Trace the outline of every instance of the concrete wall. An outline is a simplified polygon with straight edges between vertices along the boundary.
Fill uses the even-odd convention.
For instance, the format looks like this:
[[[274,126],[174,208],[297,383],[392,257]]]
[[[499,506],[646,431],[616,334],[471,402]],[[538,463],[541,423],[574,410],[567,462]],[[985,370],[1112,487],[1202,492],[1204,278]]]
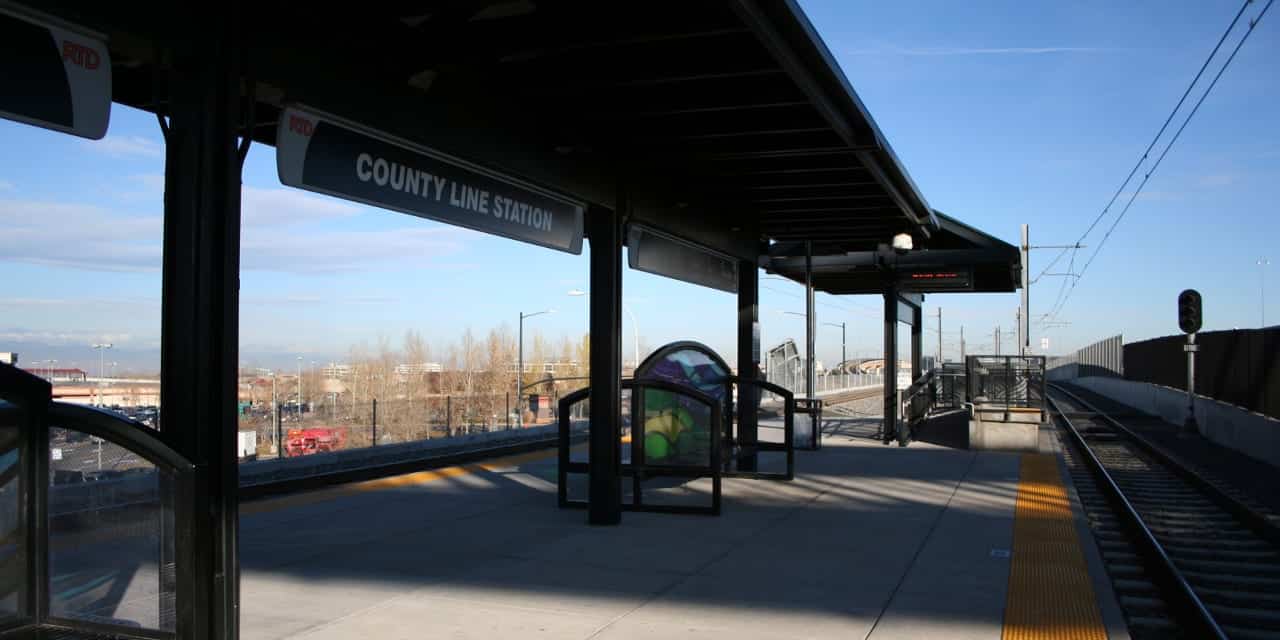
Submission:
[[[1201,434],[1215,443],[1228,447],[1280,468],[1280,421],[1272,418],[1198,395],[1195,404],[1197,420]],[[1085,377],[1072,380],[1073,383],[1118,402],[1128,405],[1143,412],[1158,416],[1167,422],[1180,425],[1185,421],[1187,410],[1186,391],[1153,384],[1108,377]]]

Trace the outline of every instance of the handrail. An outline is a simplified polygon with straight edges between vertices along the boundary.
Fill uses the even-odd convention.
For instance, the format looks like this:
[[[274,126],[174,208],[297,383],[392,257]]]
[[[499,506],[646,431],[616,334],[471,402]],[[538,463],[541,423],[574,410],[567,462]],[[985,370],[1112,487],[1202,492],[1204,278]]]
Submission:
[[[180,472],[192,471],[195,467],[192,463],[161,440],[158,433],[143,425],[111,412],[91,407],[52,401],[49,406],[49,420],[51,426],[73,429],[120,445],[140,455],[148,461],[157,466]]]

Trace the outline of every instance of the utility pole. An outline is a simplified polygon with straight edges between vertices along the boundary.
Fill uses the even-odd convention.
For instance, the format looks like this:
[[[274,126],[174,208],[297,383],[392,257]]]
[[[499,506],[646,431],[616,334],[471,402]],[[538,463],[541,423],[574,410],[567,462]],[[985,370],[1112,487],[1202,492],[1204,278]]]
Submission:
[[[298,411],[297,419],[301,422],[303,409],[302,410],[303,398],[303,382],[301,365],[303,360],[302,356],[297,356],[297,368],[298,376],[297,380],[298,386],[298,403],[297,407]]]
[[[1023,336],[1022,313],[1022,308],[1020,307],[1015,310],[1015,322],[1017,323],[1018,333],[1018,343],[1017,347],[1020,356],[1025,355],[1025,350],[1022,342]]]
[[[1000,355],[1001,339],[1001,334],[1000,327],[997,325],[994,330],[993,335],[994,355]]]
[[[104,406],[104,400],[102,387],[105,380],[105,350],[113,347],[112,343],[100,343],[98,344],[93,344],[92,348],[99,351],[100,359],[100,372],[98,386],[98,406]]]
[[[1021,272],[1021,295],[1018,319],[1018,353],[1021,357],[1026,355],[1026,348],[1030,345],[1029,328],[1029,252],[1030,248],[1029,239],[1029,227],[1026,223],[1021,228],[1021,243],[1020,250]]]
[[[966,348],[964,334],[964,327],[963,324],[960,328],[960,358],[962,365],[965,361],[966,357]]]
[[[943,347],[942,318],[942,309],[940,306],[937,310],[938,327],[937,325],[938,339],[937,361],[935,364],[935,368],[941,367],[943,360]]]

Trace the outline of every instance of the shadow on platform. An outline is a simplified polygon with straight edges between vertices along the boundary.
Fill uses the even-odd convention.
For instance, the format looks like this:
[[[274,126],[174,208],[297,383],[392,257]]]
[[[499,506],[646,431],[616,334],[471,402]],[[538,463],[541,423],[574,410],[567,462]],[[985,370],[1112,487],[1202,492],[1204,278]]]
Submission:
[[[1009,561],[989,555],[990,549],[1009,548],[1018,457],[953,451],[925,445],[885,448],[872,442],[878,419],[843,420],[828,428],[828,445],[820,452],[797,452],[800,475],[794,483],[726,479],[724,515],[716,517],[626,513],[621,527],[587,527],[583,512],[555,508],[555,457],[526,457],[507,467],[484,465],[415,485],[364,492],[336,492],[324,500],[299,496],[254,505],[242,518],[243,638],[457,635],[465,638],[546,635],[550,637],[732,636],[823,637],[917,637],[929,629],[980,628],[999,636]]]

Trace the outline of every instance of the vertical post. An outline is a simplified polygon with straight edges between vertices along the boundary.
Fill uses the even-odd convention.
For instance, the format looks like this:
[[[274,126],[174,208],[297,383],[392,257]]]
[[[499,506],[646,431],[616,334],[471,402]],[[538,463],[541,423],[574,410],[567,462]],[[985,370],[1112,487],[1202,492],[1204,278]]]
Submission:
[[[742,471],[755,471],[757,467],[757,457],[754,446],[758,439],[757,389],[752,383],[758,379],[758,365],[760,358],[760,343],[758,313],[758,268],[753,262],[739,261],[737,347],[738,375],[741,381],[738,390],[738,442],[742,448],[742,454],[738,461],[738,469]]]
[[[896,289],[891,285],[886,288],[884,295],[884,365],[882,369],[883,414],[882,439],[886,445],[896,436],[896,425],[898,410],[896,383],[897,379],[897,314],[899,303]]]
[[[963,366],[966,360],[966,348],[964,334],[964,327],[965,326],[961,325],[960,330],[960,361]]]
[[[377,446],[377,398],[372,399],[371,422],[371,440],[372,446]]]
[[[1189,333],[1187,337],[1187,344],[1185,348],[1187,353],[1187,390],[1188,412],[1187,417],[1184,423],[1183,435],[1190,435],[1198,433],[1198,425],[1195,413],[1194,395],[1195,391],[1195,373],[1196,333]]]
[[[517,428],[521,428],[523,425],[522,419],[521,400],[523,392],[523,326],[524,313],[520,311],[518,330],[518,358],[516,376],[516,392],[515,396],[517,413],[516,424]]]
[[[509,431],[512,428],[511,415],[511,397],[509,392],[504,393],[505,404],[506,426]]]
[[[232,639],[238,638],[239,567],[238,552],[237,381],[238,349],[241,168],[237,134],[241,125],[241,77],[243,50],[236,5],[190,5],[176,5],[169,24],[193,26],[173,40],[166,139],[162,288],[161,403],[166,417],[161,426],[173,447],[200,467],[202,489],[196,492],[190,556],[176,558],[178,600],[191,606],[178,617],[177,637]]]
[[[599,207],[591,207],[586,214],[590,245],[590,350],[589,464],[588,523],[594,525],[618,525],[621,520],[620,436],[621,432],[621,366],[622,226],[620,216],[625,214],[627,201],[620,188],[618,213]]]
[[[446,432],[451,436],[453,435],[452,424],[451,420],[452,416],[451,403],[451,395],[446,395]]]
[[[806,317],[806,397],[811,398],[816,397],[815,388],[816,366],[815,353],[816,323],[815,308],[815,294],[812,279],[812,244],[809,240],[805,242]],[[816,424],[811,427],[816,430]]]
[[[938,335],[938,344],[937,361],[935,364],[935,368],[940,368],[943,361],[943,350],[942,346],[943,342],[942,323],[942,308],[939,306],[937,315],[938,321],[938,325],[937,329]]]
[[[274,429],[278,459],[283,458],[285,448],[282,436],[282,422],[280,413],[278,400],[273,400],[273,417]]]
[[[922,367],[923,346],[922,342],[923,334],[923,318],[922,307],[912,305],[911,359],[912,373],[912,383],[923,374]]]
[[[1020,261],[1021,267],[1021,291],[1018,326],[1018,355],[1025,356],[1030,343],[1029,330],[1029,230],[1028,224],[1021,224],[1021,233]]]
[[[848,370],[847,369],[847,337],[846,333],[847,323],[843,321],[841,322],[842,336],[842,357],[841,364],[843,372],[847,375]]]

